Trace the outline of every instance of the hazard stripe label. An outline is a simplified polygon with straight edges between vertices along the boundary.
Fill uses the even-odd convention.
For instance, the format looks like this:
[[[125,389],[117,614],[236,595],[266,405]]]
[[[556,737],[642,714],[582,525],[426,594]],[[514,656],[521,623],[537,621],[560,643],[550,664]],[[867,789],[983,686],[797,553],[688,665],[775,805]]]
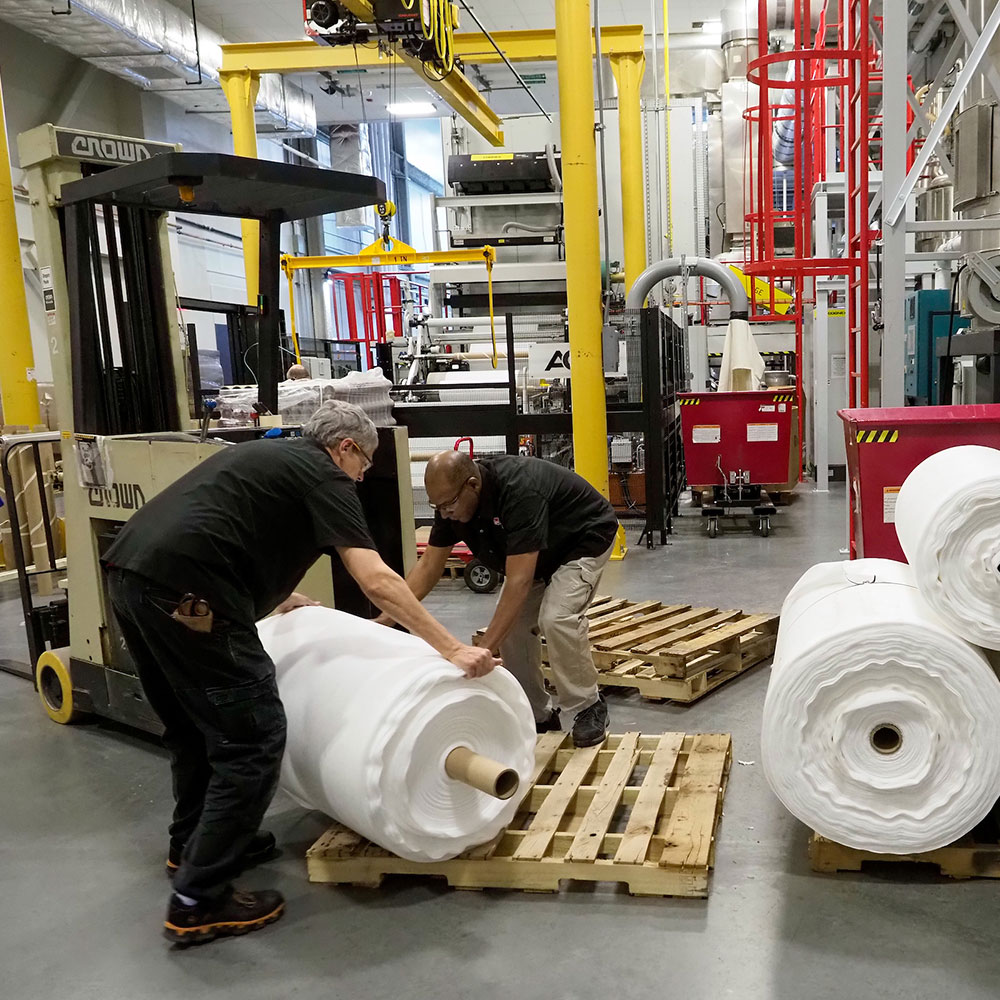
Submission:
[[[856,433],[856,443],[895,443],[899,437],[899,433],[898,429],[877,429],[873,430],[861,430]]]

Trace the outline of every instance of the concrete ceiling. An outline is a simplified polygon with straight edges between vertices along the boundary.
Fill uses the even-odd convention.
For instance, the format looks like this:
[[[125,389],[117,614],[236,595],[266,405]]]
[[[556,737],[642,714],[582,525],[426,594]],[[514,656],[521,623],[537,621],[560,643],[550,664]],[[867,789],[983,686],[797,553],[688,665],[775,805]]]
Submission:
[[[322,123],[361,121],[364,115],[373,120],[388,117],[385,107],[391,96],[393,101],[431,101],[445,115],[451,114],[446,105],[411,73],[400,70],[391,84],[387,73],[342,74],[337,80],[338,87],[349,92],[329,96],[321,91],[322,80],[312,73],[295,79],[316,97],[318,119]],[[233,42],[273,41],[304,37],[301,0],[196,0],[197,19]],[[489,31],[554,28],[555,17],[553,0],[506,0],[502,3],[479,1],[469,4]],[[503,116],[538,113],[533,103],[517,86],[517,82],[505,66],[483,66],[481,79],[470,66],[466,72],[483,89],[490,84],[489,102]],[[662,33],[662,0],[598,0],[601,24],[644,24],[649,35]],[[671,33],[694,31],[701,21],[720,17],[723,0],[671,0],[669,11]],[[522,73],[545,74],[545,82],[531,85],[534,94],[549,112],[559,109],[555,63],[518,67]],[[476,31],[474,21],[463,11],[461,31]],[[190,13],[190,4],[184,0],[171,0],[177,7]],[[652,93],[654,76],[647,70],[646,90]],[[614,94],[610,74],[606,74],[609,96]]]

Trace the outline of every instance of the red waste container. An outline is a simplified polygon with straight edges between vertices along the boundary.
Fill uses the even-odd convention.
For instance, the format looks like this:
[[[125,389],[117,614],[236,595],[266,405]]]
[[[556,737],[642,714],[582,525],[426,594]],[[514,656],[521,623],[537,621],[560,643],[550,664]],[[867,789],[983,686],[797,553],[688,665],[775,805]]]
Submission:
[[[711,486],[734,482],[733,475],[749,472],[749,483],[757,485],[785,483],[789,477],[790,455],[795,393],[786,389],[740,392],[702,392],[678,394],[681,416],[687,483],[693,486]]]
[[[896,496],[907,476],[924,458],[950,447],[972,444],[1000,448],[1000,404],[851,409],[838,411],[845,427],[849,479],[851,491],[852,529],[851,558],[878,557],[906,561],[894,529]]]

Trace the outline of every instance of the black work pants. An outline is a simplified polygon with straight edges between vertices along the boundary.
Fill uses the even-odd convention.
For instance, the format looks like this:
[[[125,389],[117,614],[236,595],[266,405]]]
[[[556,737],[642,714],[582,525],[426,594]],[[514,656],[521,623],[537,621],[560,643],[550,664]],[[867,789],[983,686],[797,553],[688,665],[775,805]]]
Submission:
[[[253,626],[216,621],[210,633],[196,633],[169,616],[182,596],[127,570],[115,568],[109,572],[110,596],[125,642],[134,661],[147,698],[164,725],[163,743],[170,752],[176,810],[169,830],[171,847],[183,850],[182,863],[174,878],[174,891],[196,899],[215,900],[226,896],[248,843],[257,830],[276,789],[285,741],[285,715],[277,690],[274,667]],[[197,581],[191,581],[191,590],[197,592]]]

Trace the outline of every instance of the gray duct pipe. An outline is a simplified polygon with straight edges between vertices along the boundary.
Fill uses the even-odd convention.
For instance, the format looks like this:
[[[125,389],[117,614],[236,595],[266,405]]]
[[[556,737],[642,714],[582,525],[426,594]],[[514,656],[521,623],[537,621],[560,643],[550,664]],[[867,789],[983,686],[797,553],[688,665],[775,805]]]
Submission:
[[[710,258],[692,257],[688,258],[672,258],[655,263],[640,274],[628,294],[626,301],[626,309],[640,309],[649,292],[664,279],[680,275],[685,267],[689,273],[709,278],[720,284],[728,294],[731,306],[730,319],[747,319],[749,308],[748,296],[742,284],[731,269]]]

